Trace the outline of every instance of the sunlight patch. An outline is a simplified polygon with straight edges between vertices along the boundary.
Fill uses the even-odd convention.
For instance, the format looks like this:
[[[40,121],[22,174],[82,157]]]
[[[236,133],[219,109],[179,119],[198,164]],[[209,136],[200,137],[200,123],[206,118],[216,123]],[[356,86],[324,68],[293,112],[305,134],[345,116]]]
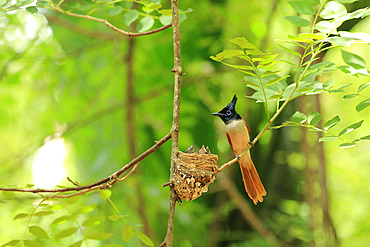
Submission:
[[[56,139],[47,142],[39,149],[33,162],[32,168],[33,172],[33,177],[34,179],[33,184],[38,188],[46,188],[44,189],[52,188],[60,183],[66,176],[66,171],[63,165],[64,160],[66,153],[65,144],[63,139]]]

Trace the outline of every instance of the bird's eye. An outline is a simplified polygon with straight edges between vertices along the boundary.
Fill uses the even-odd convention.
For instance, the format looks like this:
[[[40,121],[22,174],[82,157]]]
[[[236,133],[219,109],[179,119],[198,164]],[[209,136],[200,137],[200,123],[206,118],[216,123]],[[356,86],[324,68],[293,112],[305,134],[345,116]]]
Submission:
[[[227,112],[226,110],[226,115],[230,116],[231,115],[231,111],[229,109]]]

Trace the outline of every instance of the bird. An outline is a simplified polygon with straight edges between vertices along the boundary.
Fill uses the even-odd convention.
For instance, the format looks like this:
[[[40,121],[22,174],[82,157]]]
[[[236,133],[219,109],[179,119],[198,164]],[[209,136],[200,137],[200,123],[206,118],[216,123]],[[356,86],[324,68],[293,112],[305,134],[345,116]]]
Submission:
[[[225,107],[220,111],[212,114],[221,118],[226,125],[226,133],[227,139],[232,150],[239,163],[244,182],[245,189],[247,193],[252,200],[255,205],[259,202],[263,202],[263,196],[266,196],[266,191],[260,179],[256,169],[253,163],[250,155],[250,151],[248,149],[247,153],[240,157],[238,156],[250,145],[254,145],[250,141],[250,131],[248,126],[244,119],[236,112],[235,108],[237,100],[237,98],[235,94],[232,101]]]

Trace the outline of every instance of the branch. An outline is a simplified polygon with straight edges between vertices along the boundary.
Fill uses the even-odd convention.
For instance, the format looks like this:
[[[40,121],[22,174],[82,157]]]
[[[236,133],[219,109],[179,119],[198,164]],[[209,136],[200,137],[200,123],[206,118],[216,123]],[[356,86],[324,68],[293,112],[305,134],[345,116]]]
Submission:
[[[62,192],[79,191],[94,190],[98,188],[103,189],[111,186],[118,181],[123,180],[118,177],[132,167],[138,163],[146,157],[158,149],[162,145],[172,137],[172,130],[160,140],[155,142],[155,144],[140,155],[135,158],[123,167],[109,176],[102,179],[94,183],[88,185],[75,187],[71,187],[58,189],[30,189],[8,188],[0,188],[0,191],[27,192],[32,193],[57,193]]]
[[[174,72],[174,92],[173,115],[173,120],[171,134],[172,132],[172,146],[171,159],[170,178],[170,182],[173,182],[174,178],[175,167],[177,162],[178,156],[178,138],[179,130],[180,110],[181,88],[182,71],[181,60],[180,32],[179,16],[178,11],[178,0],[171,0],[172,15],[173,33],[174,62],[174,67],[171,72]],[[176,201],[179,200],[174,190],[174,186],[170,184],[169,215],[168,222],[167,233],[164,240],[160,246],[173,247],[173,235],[174,221]]]
[[[122,38],[122,36],[118,34],[109,32],[103,32],[89,29],[81,27],[81,25],[77,25],[77,24],[73,22],[67,21],[55,15],[47,15],[44,17],[46,17],[49,22],[49,23],[53,23],[60,26],[68,29],[76,33],[84,35],[91,38],[102,40],[110,40]]]
[[[96,17],[68,12],[53,4],[51,4],[51,9],[53,9],[61,13],[71,16],[85,19],[92,20],[98,22],[103,23],[110,28],[115,31],[126,36],[131,37],[135,37],[148,35],[156,33],[164,30],[172,26],[172,24],[171,23],[156,29],[150,31],[137,33],[130,32],[122,30],[115,26],[105,19],[101,19]]]

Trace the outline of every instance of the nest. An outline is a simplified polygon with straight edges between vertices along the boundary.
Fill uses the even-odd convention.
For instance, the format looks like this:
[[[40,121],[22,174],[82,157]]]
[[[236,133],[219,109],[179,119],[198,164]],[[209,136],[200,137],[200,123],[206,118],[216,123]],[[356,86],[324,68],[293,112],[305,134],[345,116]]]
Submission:
[[[218,168],[217,162],[218,160],[218,156],[210,153],[208,147],[205,150],[204,145],[198,153],[194,153],[192,147],[189,148],[186,153],[179,151],[178,162],[176,165],[174,184],[174,188],[177,194],[181,199],[187,200],[193,200],[201,196],[202,192],[207,192],[209,184],[215,180],[217,174]]]

